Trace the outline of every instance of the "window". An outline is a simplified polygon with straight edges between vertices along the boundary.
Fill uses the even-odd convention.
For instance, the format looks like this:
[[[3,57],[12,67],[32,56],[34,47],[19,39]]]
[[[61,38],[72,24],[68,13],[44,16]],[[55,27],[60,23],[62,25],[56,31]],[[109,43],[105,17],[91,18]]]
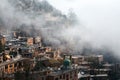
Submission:
[[[58,80],[58,78],[54,79],[57,80]]]
[[[62,79],[62,75],[60,75],[60,79]]]
[[[14,64],[10,64],[9,67],[12,67],[13,65]]]
[[[42,77],[42,80],[44,80],[44,77]]]
[[[6,70],[8,67],[8,65],[6,65],[5,68]]]
[[[64,80],[65,78],[65,73],[63,76]]]

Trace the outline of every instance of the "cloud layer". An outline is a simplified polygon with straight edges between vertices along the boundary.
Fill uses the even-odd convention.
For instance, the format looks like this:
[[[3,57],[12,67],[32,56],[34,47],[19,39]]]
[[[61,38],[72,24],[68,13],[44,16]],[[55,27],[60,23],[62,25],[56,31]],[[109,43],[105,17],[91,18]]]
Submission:
[[[120,1],[118,0],[73,0],[75,1],[71,0],[48,0],[50,3],[58,9],[62,11],[62,12],[67,14],[69,11],[69,9],[71,9],[77,14],[79,21],[80,25],[76,25],[78,26],[72,28],[70,31],[68,29],[68,33],[70,33],[74,32],[74,33],[73,37],[77,36],[78,39],[79,37],[82,41],[82,42],[86,41],[91,44],[95,47],[98,48],[102,48],[106,47],[113,51],[115,55],[120,56],[120,36],[119,38],[120,32]],[[75,43],[77,44],[78,43],[79,45],[79,42]]]

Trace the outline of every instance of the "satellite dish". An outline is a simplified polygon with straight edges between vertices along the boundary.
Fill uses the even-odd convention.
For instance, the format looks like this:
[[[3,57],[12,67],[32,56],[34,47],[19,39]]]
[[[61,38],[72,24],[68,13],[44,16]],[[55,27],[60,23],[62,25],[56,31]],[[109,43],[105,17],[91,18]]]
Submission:
[[[81,70],[80,74],[83,75],[86,73],[82,71]]]

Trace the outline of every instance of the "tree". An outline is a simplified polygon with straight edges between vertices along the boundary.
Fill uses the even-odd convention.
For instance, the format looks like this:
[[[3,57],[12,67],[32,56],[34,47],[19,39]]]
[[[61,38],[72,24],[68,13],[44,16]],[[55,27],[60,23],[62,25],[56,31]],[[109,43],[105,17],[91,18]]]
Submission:
[[[77,15],[71,10],[69,10],[68,17],[69,23],[73,25],[77,23],[78,23]]]

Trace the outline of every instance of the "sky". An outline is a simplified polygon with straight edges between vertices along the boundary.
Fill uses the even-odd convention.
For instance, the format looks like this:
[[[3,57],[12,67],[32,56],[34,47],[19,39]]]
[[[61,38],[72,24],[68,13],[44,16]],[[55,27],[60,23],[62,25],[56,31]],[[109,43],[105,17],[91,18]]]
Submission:
[[[71,10],[76,13],[79,20],[79,22],[83,27],[84,25],[84,29],[82,28],[84,33],[81,36],[85,38],[86,40],[90,41],[93,45],[102,46],[106,46],[110,48],[112,50],[118,55],[120,55],[120,23],[120,0],[48,0],[52,6],[53,5],[56,8],[63,12],[62,13],[66,14]],[[79,28],[79,31],[81,31],[81,28]],[[78,26],[80,26],[79,24]]]

